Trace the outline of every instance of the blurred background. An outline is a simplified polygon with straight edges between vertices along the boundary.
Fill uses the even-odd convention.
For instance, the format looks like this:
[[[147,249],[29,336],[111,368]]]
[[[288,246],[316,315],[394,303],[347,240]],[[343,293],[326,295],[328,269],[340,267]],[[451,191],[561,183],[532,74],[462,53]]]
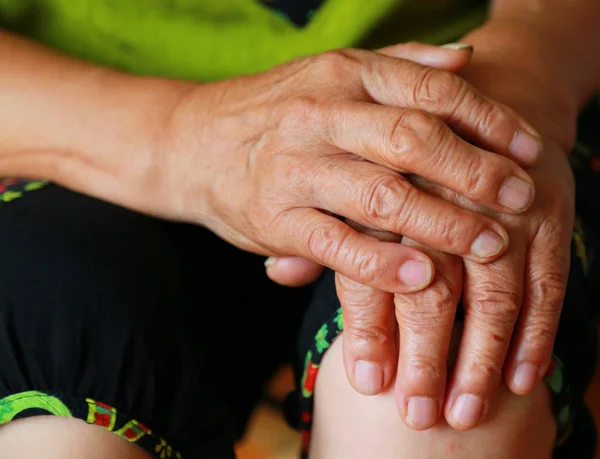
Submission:
[[[281,407],[287,395],[294,387],[294,381],[291,369],[286,367],[280,370],[275,376],[267,388],[263,402],[257,407],[246,436],[238,447],[238,459],[298,459],[300,448],[300,434],[288,426],[284,418]]]

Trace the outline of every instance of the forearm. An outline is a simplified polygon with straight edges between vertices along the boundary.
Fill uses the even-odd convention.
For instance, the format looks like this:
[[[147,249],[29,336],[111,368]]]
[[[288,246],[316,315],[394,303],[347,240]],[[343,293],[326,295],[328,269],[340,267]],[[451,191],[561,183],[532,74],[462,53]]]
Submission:
[[[555,79],[565,86],[566,90],[578,109],[595,93],[600,91],[600,8],[599,0],[493,0],[488,21],[483,27],[473,33],[469,38],[477,41],[476,52],[483,49],[487,46],[505,49],[507,61],[517,59],[535,61],[532,65],[541,63],[545,65],[546,76],[551,79]],[[493,36],[494,40],[479,40],[481,34]]]
[[[63,56],[15,36],[0,32],[0,168],[0,176],[22,176],[49,179],[76,190],[117,202],[127,186],[140,187],[153,176],[154,158],[168,116],[177,100],[178,92],[185,90],[185,85],[163,80],[138,77],[99,67]]]
[[[494,0],[489,17],[484,25],[465,36],[463,40],[474,45],[475,51],[471,65],[463,75],[470,82],[487,95],[510,106],[536,126],[546,138],[551,138],[562,146],[563,151],[570,151],[575,138],[577,116],[582,107],[600,87],[600,61],[595,57],[600,55],[600,36],[596,31],[600,22],[600,3],[595,0],[583,0],[576,2],[565,0]]]

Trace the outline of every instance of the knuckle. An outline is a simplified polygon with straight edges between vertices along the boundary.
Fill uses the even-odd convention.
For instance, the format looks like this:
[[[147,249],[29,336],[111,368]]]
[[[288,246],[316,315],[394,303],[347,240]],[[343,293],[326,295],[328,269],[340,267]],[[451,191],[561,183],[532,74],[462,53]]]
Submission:
[[[306,241],[308,254],[315,260],[325,265],[330,266],[337,263],[350,267],[353,274],[364,285],[373,285],[385,277],[388,270],[384,255],[378,250],[366,252],[359,250],[348,244],[353,230],[347,226],[341,228],[326,222],[320,222],[308,228]],[[348,279],[347,288],[357,290],[357,284],[351,284],[352,280]]]
[[[337,258],[342,244],[347,235],[343,234],[334,226],[327,222],[320,222],[311,226],[307,229],[306,244],[307,251],[313,259],[324,262],[326,265]]]
[[[428,222],[426,226],[427,230],[427,234],[430,238],[435,239],[440,246],[450,249],[457,249],[466,245],[466,236],[468,233],[463,232],[464,228],[458,216],[454,211],[446,215],[438,215],[434,222]]]
[[[480,358],[473,361],[470,365],[470,373],[480,375],[477,377],[485,381],[499,380],[501,376],[502,366],[502,361],[497,361],[500,359],[495,359],[490,356],[490,357],[484,359]]]
[[[283,105],[283,109],[279,111],[279,122],[281,127],[296,130],[302,126],[312,126],[319,118],[323,108],[317,97],[306,94],[302,94],[291,98]]]
[[[394,157],[398,155],[403,157],[406,161],[411,158],[413,153],[417,148],[419,141],[412,123],[414,117],[413,110],[405,110],[398,114],[391,122],[389,128],[383,131],[382,140],[382,151]]]
[[[366,186],[362,194],[362,206],[364,217],[368,222],[379,222],[383,220],[389,220],[397,214],[403,203],[410,199],[410,194],[408,183],[391,175],[382,175],[370,181]]]
[[[436,119],[430,121],[428,129],[422,131],[426,140],[429,153],[428,157],[424,158],[427,162],[426,167],[431,170],[439,171],[438,174],[457,176],[462,170],[463,165],[461,159],[463,152],[460,151],[456,136],[449,130],[445,124]]]
[[[449,310],[453,312],[454,303],[457,298],[454,287],[446,280],[442,278],[437,281],[435,285],[422,292],[423,299],[421,302],[427,305],[436,318],[439,318],[441,314],[445,313]]]
[[[409,129],[416,132],[421,132],[428,133],[434,124],[434,117],[424,110],[418,109],[405,109],[399,118],[398,123],[401,127]]]
[[[317,55],[313,59],[313,67],[317,74],[338,81],[346,81],[350,70],[358,65],[362,65],[361,61],[355,50],[349,49],[336,49],[326,51]]]
[[[353,264],[356,268],[357,274],[362,283],[366,285],[372,285],[377,283],[378,281],[386,276],[387,268],[382,255],[378,250],[370,253],[354,257]]]
[[[564,297],[566,293],[567,279],[567,275],[559,272],[546,272],[533,278],[531,282],[532,294],[531,296],[535,303],[536,309],[551,313],[558,314],[561,310]]]
[[[461,86],[460,79],[456,77],[449,72],[444,70],[428,67],[421,67],[418,71],[413,89],[412,99],[414,103],[426,108],[437,107],[442,103],[446,103],[454,98],[458,95]]]
[[[445,162],[443,158],[437,159],[438,155],[449,149],[451,138],[447,134],[443,124],[434,117],[423,110],[407,109],[395,117],[389,128],[384,133],[382,150],[392,157],[392,161],[400,156],[403,162],[402,168],[410,171],[414,168],[415,162],[425,159],[429,161],[437,161],[436,167],[445,167]],[[424,158],[416,153],[428,151],[426,158]]]
[[[492,179],[494,174],[498,169],[492,164],[489,164],[494,160],[486,161],[478,155],[474,154],[469,156],[468,161],[464,164],[461,176],[463,181],[464,196],[473,201],[478,202],[485,200],[491,197],[495,198],[495,194],[494,189],[497,181]]]
[[[529,324],[524,330],[523,340],[526,346],[527,347],[533,349],[551,349],[554,342],[558,325],[558,318],[550,324],[546,322]]]
[[[457,144],[455,140],[456,138],[447,127],[446,125],[437,120],[430,120],[427,130],[423,129],[422,131],[428,140],[432,158],[433,158],[442,163],[436,166],[440,167],[454,158],[453,154],[456,148]],[[451,162],[456,163],[456,161]]]
[[[482,97],[478,95],[474,88],[468,83],[464,79],[456,77],[456,78],[451,74],[453,78],[453,83],[447,93],[451,94],[447,102],[450,109],[449,117],[453,117],[458,110],[462,109],[469,112],[473,117],[477,108],[483,101]]]
[[[438,327],[445,317],[453,315],[458,298],[455,288],[445,278],[437,278],[434,284],[426,289],[416,294],[398,296],[400,301],[396,301],[396,313],[398,321],[402,323],[406,327],[419,330]]]
[[[371,317],[373,313],[380,305],[381,301],[380,292],[361,283],[355,281],[343,275],[336,273],[335,278],[335,283],[338,297],[345,311],[355,317]]]
[[[396,219],[394,232],[407,235],[414,234],[416,239],[424,243],[434,243],[436,248],[443,251],[453,253],[463,252],[468,246],[470,234],[465,228],[471,228],[476,223],[466,215],[462,216],[450,207],[446,207],[427,212],[423,211],[424,205],[417,202],[419,190],[409,189],[405,201],[399,203],[397,211],[398,218]]]
[[[487,99],[473,97],[471,103],[473,116],[476,120],[478,130],[485,136],[492,136],[497,135],[497,132],[501,132],[501,129],[507,120],[504,110],[498,105]]]
[[[363,352],[374,346],[383,347],[393,343],[393,339],[388,332],[386,327],[373,324],[366,324],[356,320],[353,321],[352,325],[348,324],[348,320],[345,321],[347,325],[344,331],[345,338],[355,351]]]
[[[424,355],[419,353],[415,353],[410,356],[408,360],[409,366],[411,367],[411,371],[416,378],[420,380],[439,380],[445,372],[444,363],[442,360],[437,360],[432,357]]]
[[[479,295],[475,302],[478,313],[489,317],[517,317],[521,306],[521,296],[513,289],[507,289],[505,284],[494,282],[480,285],[478,289]]]

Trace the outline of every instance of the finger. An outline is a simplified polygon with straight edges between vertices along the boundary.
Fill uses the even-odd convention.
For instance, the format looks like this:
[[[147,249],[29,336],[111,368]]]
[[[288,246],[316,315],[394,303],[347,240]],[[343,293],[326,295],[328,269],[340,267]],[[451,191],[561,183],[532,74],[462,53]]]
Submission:
[[[368,160],[395,170],[415,174],[452,190],[474,202],[483,204],[492,209],[507,213],[517,213],[526,210],[534,200],[534,185],[532,179],[519,166],[509,159],[481,149],[460,138],[438,119],[425,112],[358,102],[346,102],[334,105],[324,117],[324,133],[327,141],[342,150],[354,153]]]
[[[351,385],[360,393],[366,395],[376,395],[389,386],[395,373],[396,368],[397,350],[396,339],[397,335],[396,326],[393,310],[393,295],[358,283],[336,272],[336,286],[343,313],[344,322],[343,347],[344,362],[348,379]]]
[[[458,255],[480,263],[484,263],[494,260],[503,254],[508,244],[508,235],[501,225],[491,218],[466,210],[419,190],[398,174],[382,166],[368,162],[338,157],[336,162],[322,165],[317,173],[315,183],[319,183],[319,187],[304,191],[313,201],[314,206],[347,218],[365,226],[378,228],[391,233],[404,235],[434,249]],[[337,180],[330,180],[333,175]]]
[[[285,286],[295,287],[309,284],[317,280],[323,272],[324,267],[314,262],[301,257],[270,257],[265,260],[265,265],[268,277],[275,282]],[[358,232],[372,236],[381,241],[394,242],[401,242],[402,237],[397,235],[369,228],[349,220],[345,220],[346,224]]]
[[[288,243],[281,248],[286,253],[293,253],[327,267],[357,282],[389,292],[400,293],[424,289],[431,281],[434,274],[434,268],[429,258],[417,250],[397,243],[389,242],[382,242],[371,236],[359,233],[348,225],[336,218],[311,208],[297,208],[289,211],[281,215],[278,223],[280,227],[278,231]]]
[[[570,232],[564,229],[574,227],[566,222],[572,221],[572,216],[564,216],[565,224],[551,229],[544,227],[538,233],[536,238],[529,247],[526,272],[524,301],[516,331],[511,343],[511,352],[505,373],[507,386],[515,393],[520,395],[530,393],[546,373],[550,361],[566,290],[570,261]]]
[[[465,315],[463,332],[456,364],[449,386],[449,391],[446,399],[445,416],[449,424],[456,429],[469,429],[478,424],[484,416],[494,393],[498,386],[510,342],[521,305],[523,291],[524,269],[526,246],[522,241],[513,241],[509,250],[502,259],[488,265],[479,265],[465,261],[465,275],[463,295],[463,304]]]
[[[408,42],[389,46],[376,51],[391,57],[405,59],[427,66],[443,69],[450,71],[458,71],[464,68],[470,63],[473,52],[473,46],[465,43],[452,43],[441,46],[436,46],[428,44],[416,42]]]
[[[447,361],[451,335],[454,324],[456,308],[462,292],[462,261],[456,257],[426,249],[412,241],[405,238],[402,243],[417,247],[429,255],[436,267],[436,277],[427,289],[419,292],[395,296],[395,310],[400,334],[398,371],[396,382],[396,396],[401,417],[409,427],[418,430],[423,430],[435,425],[443,406],[446,378]]]
[[[388,387],[396,369],[397,352],[396,337],[396,321],[393,314],[393,294],[374,289],[356,282],[340,274],[336,274],[336,284],[338,297],[343,311],[345,333],[343,350],[345,367],[349,382],[358,392],[367,395],[375,395]],[[402,236],[379,231],[350,221],[345,222],[360,233],[371,235],[381,241],[401,242]]]
[[[367,61],[361,73],[362,87],[375,102],[385,105],[421,109],[433,114],[449,125],[463,137],[467,138],[483,148],[510,157],[521,164],[530,165],[536,162],[542,150],[541,138],[535,129],[511,109],[484,96],[463,79],[451,72],[373,53],[366,57]]]
[[[301,257],[269,257],[265,262],[267,276],[273,281],[281,285],[292,287],[304,286],[317,280],[323,272],[324,267],[312,261]]]

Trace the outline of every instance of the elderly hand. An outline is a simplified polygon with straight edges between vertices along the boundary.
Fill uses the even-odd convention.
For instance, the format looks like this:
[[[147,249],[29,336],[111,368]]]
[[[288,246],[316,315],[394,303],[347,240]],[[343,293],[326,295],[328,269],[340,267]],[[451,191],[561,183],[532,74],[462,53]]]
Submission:
[[[456,428],[471,428],[485,416],[495,388],[503,374],[507,386],[517,394],[530,393],[548,369],[564,298],[570,265],[570,245],[573,228],[575,199],[573,175],[567,158],[575,139],[576,103],[552,71],[552,59],[545,55],[517,54],[496,44],[500,36],[516,34],[509,26],[478,31],[471,38],[481,44],[482,52],[478,60],[463,76],[487,95],[512,107],[534,124],[544,136],[544,152],[538,164],[529,171],[536,185],[536,202],[526,213],[516,218],[499,215],[493,217],[505,225],[510,234],[511,245],[507,254],[487,269],[465,261],[465,282],[463,295],[465,326],[456,367],[447,392],[445,411],[448,422]],[[476,206],[468,205],[464,207],[475,210]],[[531,32],[533,39],[537,40],[536,32]]]
[[[512,214],[524,211],[534,198],[531,178],[515,163],[530,164],[537,158],[539,146],[535,131],[513,111],[480,95],[474,88],[449,71],[434,69],[397,57],[393,47],[382,53],[357,50],[334,51],[288,63],[265,73],[197,87],[181,101],[172,118],[160,170],[167,171],[158,178],[169,180],[158,187],[172,197],[168,211],[171,218],[200,222],[231,243],[247,251],[268,255],[296,255],[329,267],[353,280],[390,292],[406,292],[424,288],[434,275],[430,259],[414,248],[380,240],[358,232],[338,217],[345,217],[360,224],[408,236],[427,245],[483,264],[497,258],[505,251],[508,240],[505,230],[494,219],[462,209],[416,189],[401,173],[417,174],[497,211]],[[407,55],[419,51],[414,44]]]
[[[443,409],[449,423],[459,429],[471,428],[483,418],[504,368],[508,387],[520,394],[530,392],[546,371],[561,310],[569,266],[570,240],[573,222],[574,186],[566,155],[572,141],[573,111],[567,102],[553,106],[560,100],[558,87],[539,85],[536,73],[501,54],[484,53],[462,74],[485,94],[506,103],[528,117],[544,135],[545,152],[538,165],[530,170],[537,189],[536,201],[526,214],[519,216],[500,215],[473,203],[440,186],[414,176],[413,183],[421,189],[470,210],[483,212],[501,222],[509,231],[511,246],[503,258],[484,266],[461,260],[457,257],[430,250],[405,237],[403,243],[427,252],[436,265],[436,279],[425,291],[402,295],[394,295],[362,285],[339,274],[336,278],[339,296],[345,312],[344,355],[348,375],[355,388],[364,393],[377,393],[389,383],[396,371],[396,360],[399,352],[398,374],[396,390],[400,414],[411,428],[424,429],[433,425]],[[456,367],[451,378],[447,382],[446,363],[449,342],[457,304],[462,296],[465,313],[465,326]],[[271,277],[303,278],[316,269],[297,259],[285,259],[268,269]],[[352,375],[357,362],[367,362],[370,378],[360,381]],[[399,349],[396,348],[397,326],[400,332]],[[510,346],[510,359],[504,364]]]

